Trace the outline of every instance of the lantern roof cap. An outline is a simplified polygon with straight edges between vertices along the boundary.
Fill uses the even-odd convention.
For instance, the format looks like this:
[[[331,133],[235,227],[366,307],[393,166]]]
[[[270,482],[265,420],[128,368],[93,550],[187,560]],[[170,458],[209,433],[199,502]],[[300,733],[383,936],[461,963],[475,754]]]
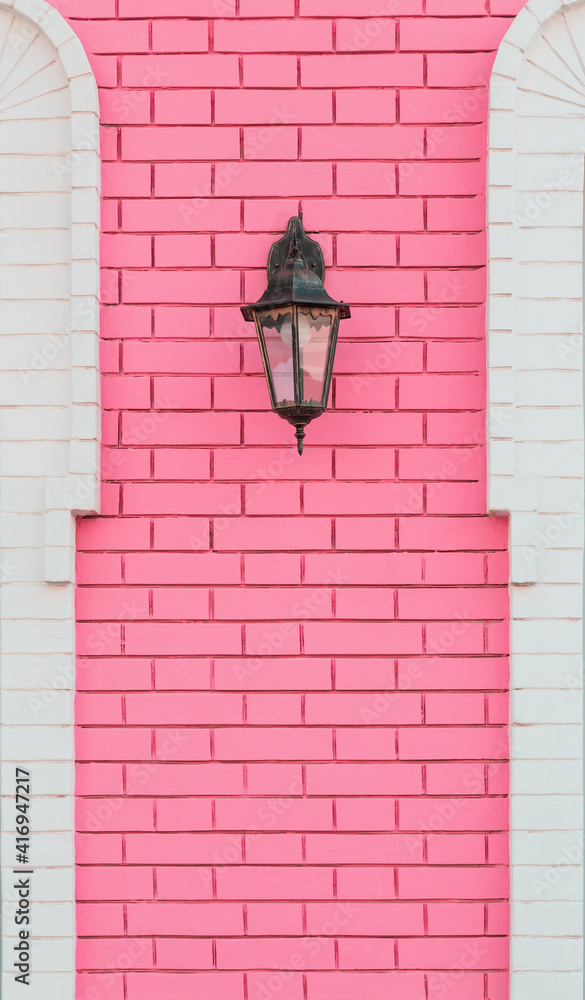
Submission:
[[[274,244],[269,255],[268,268],[268,286],[262,297],[255,303],[241,308],[245,320],[254,321],[254,313],[284,306],[302,306],[326,309],[338,308],[340,319],[350,318],[350,306],[331,298],[324,287],[325,266],[320,245],[306,235],[301,218],[293,217],[289,223],[286,235]]]

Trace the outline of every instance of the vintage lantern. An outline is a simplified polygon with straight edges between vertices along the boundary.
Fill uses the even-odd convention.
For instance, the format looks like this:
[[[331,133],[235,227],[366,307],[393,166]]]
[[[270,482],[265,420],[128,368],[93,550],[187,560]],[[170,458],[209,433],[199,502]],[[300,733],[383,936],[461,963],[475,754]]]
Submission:
[[[306,425],[326,410],[330,387],[340,319],[350,318],[350,308],[346,303],[334,301],[324,289],[325,263],[320,245],[306,235],[301,217],[293,217],[289,223],[286,235],[272,246],[268,260],[268,287],[259,301],[241,308],[244,320],[255,322],[272,406],[275,412],[295,427],[299,454],[303,452]]]

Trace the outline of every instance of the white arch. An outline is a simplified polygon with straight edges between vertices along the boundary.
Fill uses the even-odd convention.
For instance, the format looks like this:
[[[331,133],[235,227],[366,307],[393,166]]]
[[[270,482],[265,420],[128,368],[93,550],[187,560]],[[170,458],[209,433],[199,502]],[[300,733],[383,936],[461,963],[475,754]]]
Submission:
[[[500,47],[491,79],[489,144],[488,501],[491,512],[511,515],[511,871],[512,931],[511,964],[512,1000],[558,996],[579,1000],[583,997],[583,741],[582,718],[583,638],[583,252],[585,120],[585,3],[556,0],[530,0],[511,26]]]
[[[0,0],[0,365],[0,684],[2,792],[2,924],[3,946],[2,1000],[23,996],[23,988],[32,1000],[73,1000],[75,969],[74,869],[74,760],[73,743],[75,514],[98,512],[100,422],[98,344],[99,273],[99,106],[95,80],[80,41],[60,15],[42,0]],[[13,917],[16,848],[15,765],[32,772],[31,844],[32,890],[32,973],[28,990],[15,980],[13,949],[18,928]]]

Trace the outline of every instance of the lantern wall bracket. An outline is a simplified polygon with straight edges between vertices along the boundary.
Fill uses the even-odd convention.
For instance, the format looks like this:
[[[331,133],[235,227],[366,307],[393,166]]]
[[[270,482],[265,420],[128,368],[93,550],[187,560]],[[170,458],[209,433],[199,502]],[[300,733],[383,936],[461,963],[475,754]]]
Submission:
[[[285,269],[291,253],[291,249],[296,245],[307,269],[314,272],[324,284],[326,270],[323,252],[321,246],[307,235],[301,217],[292,217],[289,222],[286,233],[281,239],[274,243],[269,253],[267,268],[267,275],[269,281],[276,273]]]

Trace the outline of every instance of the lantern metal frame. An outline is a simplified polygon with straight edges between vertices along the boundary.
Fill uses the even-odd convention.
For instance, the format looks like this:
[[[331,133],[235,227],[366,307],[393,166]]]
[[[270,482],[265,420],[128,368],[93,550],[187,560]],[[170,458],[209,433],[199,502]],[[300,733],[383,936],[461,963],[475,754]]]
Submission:
[[[323,253],[319,243],[306,235],[301,216],[291,218],[285,236],[272,245],[267,264],[268,286],[263,296],[256,302],[241,308],[244,319],[255,324],[272,407],[276,413],[295,427],[299,454],[303,452],[306,425],[324,413],[328,402],[340,320],[351,317],[350,307],[345,302],[338,302],[329,296],[323,285],[326,271]],[[310,314],[317,310],[331,314],[332,319],[324,367],[323,389],[320,400],[310,403],[303,398],[304,373],[301,361],[301,349],[299,331],[299,314]],[[266,314],[275,310],[289,311],[291,316],[291,340],[293,368],[294,401],[278,402],[262,320],[267,318]]]

